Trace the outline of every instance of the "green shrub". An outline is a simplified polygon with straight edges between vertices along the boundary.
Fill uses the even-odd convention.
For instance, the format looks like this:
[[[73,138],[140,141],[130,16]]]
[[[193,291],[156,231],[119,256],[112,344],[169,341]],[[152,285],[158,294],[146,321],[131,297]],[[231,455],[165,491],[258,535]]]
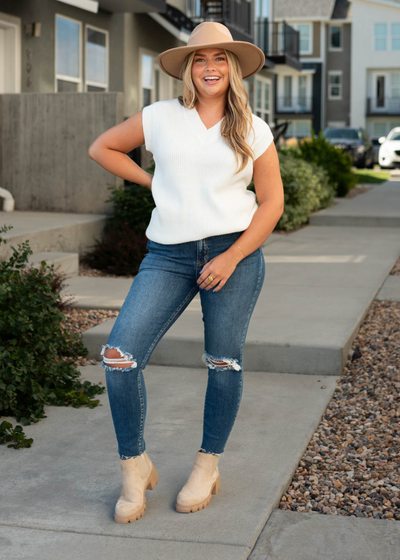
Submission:
[[[346,153],[341,149],[336,148],[323,136],[322,129],[316,137],[313,129],[311,138],[305,138],[299,142],[298,152],[298,156],[308,162],[316,164],[322,167],[327,171],[331,186],[335,188],[336,196],[343,197],[357,184],[357,175],[352,172],[351,168],[353,164],[350,155]],[[298,151],[294,149],[294,154]]]
[[[329,181],[328,175],[324,169],[317,165],[309,163],[300,159],[290,151],[279,154],[281,175],[284,188],[284,195],[285,205],[284,212],[277,224],[276,229],[281,230],[289,231],[297,228],[308,221],[309,214],[317,210],[331,205],[333,201],[335,193],[334,189]]]
[[[335,191],[330,183],[327,172],[321,167],[315,164],[311,164],[299,158],[298,152],[297,148],[285,147],[278,150],[280,169],[284,191],[284,212],[277,224],[275,229],[289,231],[297,228],[301,225],[307,222],[309,214],[314,211],[330,206],[333,202]],[[254,181],[247,188],[255,192]]]
[[[136,275],[138,271],[140,264],[146,252],[147,239],[143,230],[138,232],[129,222],[110,223],[105,230],[101,239],[97,241],[95,246],[83,257],[82,261],[92,268],[116,275]]]
[[[7,260],[0,263],[0,416],[13,416],[25,426],[46,417],[44,413],[44,405],[70,405],[74,407],[85,405],[93,408],[99,404],[99,400],[93,400],[94,395],[103,393],[106,388],[86,382],[79,381],[80,373],[75,363],[77,357],[86,355],[87,351],[77,334],[68,333],[62,326],[64,316],[61,311],[66,304],[62,300],[60,292],[64,279],[54,269],[54,265],[49,266],[43,261],[39,270],[28,265],[28,256],[32,253],[27,240],[16,248],[12,247],[13,255]],[[2,425],[1,436],[3,443],[8,426]],[[10,228],[2,227],[0,234]]]

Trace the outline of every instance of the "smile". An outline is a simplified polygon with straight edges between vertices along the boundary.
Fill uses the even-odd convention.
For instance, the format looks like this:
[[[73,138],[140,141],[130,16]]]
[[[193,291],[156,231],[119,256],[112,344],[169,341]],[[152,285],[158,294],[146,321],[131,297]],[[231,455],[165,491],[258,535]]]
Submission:
[[[207,83],[214,84],[218,82],[220,78],[216,76],[208,77],[202,79]]]

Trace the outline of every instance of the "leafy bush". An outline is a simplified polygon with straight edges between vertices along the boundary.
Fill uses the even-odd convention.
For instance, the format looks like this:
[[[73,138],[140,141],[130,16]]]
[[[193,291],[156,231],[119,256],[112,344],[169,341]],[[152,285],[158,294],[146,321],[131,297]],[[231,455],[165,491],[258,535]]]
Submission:
[[[310,163],[316,164],[322,167],[327,171],[331,186],[335,188],[336,196],[343,197],[357,184],[357,175],[352,172],[351,168],[353,164],[350,155],[346,153],[341,149],[335,148],[323,135],[322,130],[320,130],[318,136],[315,135],[314,130],[312,130],[312,137],[303,139],[299,143],[298,151],[294,148],[294,152],[297,152],[299,157]]]
[[[284,212],[277,224],[275,229],[289,231],[297,228],[307,221],[310,213],[319,209],[331,206],[336,192],[330,183],[327,172],[321,167],[315,164],[311,164],[299,158],[298,149],[291,147],[283,147],[278,150],[280,169],[284,191]],[[255,192],[254,181],[247,188]]]
[[[93,268],[117,275],[135,275],[146,252],[147,239],[145,233],[155,205],[150,189],[135,183],[129,183],[123,186],[108,188],[111,192],[110,198],[106,202],[113,202],[113,213],[108,219],[101,239],[96,241],[95,245],[84,256],[82,261]],[[153,174],[155,165],[153,159],[151,165],[145,170]]]
[[[77,334],[67,332],[61,325],[64,317],[61,311],[67,303],[62,301],[60,292],[64,278],[54,270],[54,265],[49,266],[43,261],[39,270],[28,265],[28,256],[32,253],[27,240],[16,248],[12,247],[13,254],[9,259],[0,263],[0,416],[13,416],[25,426],[46,417],[44,411],[44,405],[70,405],[74,407],[85,405],[93,408],[99,404],[99,400],[93,400],[94,395],[103,393],[106,388],[86,382],[79,381],[80,373],[75,363],[77,357],[86,355],[87,351]],[[2,423],[1,437],[3,442],[8,428]],[[10,228],[2,227],[0,234]],[[0,243],[5,241],[0,236]]]
[[[284,197],[285,205],[284,212],[277,224],[276,229],[288,231],[292,230],[307,222],[309,214],[317,210],[331,205],[333,201],[335,193],[334,189],[330,183],[328,175],[326,171],[318,165],[312,164],[300,159],[289,151],[280,153],[280,168],[282,180],[284,187]]]
[[[120,275],[136,275],[138,271],[140,264],[146,252],[147,239],[144,232],[138,232],[136,228],[133,228],[129,222],[121,222],[118,224],[113,224],[107,225],[102,237],[96,244],[89,253],[85,255],[82,261],[91,267],[111,274]]]

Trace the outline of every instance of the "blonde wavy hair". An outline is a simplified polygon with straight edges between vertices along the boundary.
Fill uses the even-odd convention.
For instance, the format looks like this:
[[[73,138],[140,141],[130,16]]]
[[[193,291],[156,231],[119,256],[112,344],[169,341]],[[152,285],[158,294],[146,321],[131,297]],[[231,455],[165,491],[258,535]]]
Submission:
[[[227,99],[225,109],[225,117],[222,121],[221,126],[221,135],[229,147],[231,147],[235,154],[236,163],[239,165],[239,157],[241,157],[241,164],[235,174],[240,172],[247,164],[250,156],[254,162],[254,152],[245,140],[252,129],[254,138],[254,130],[252,118],[252,113],[249,103],[248,95],[242,83],[242,73],[238,58],[234,53],[228,50],[223,49],[226,55],[229,69],[229,86],[227,92]],[[180,76],[183,81],[183,95],[178,97],[179,102],[185,107],[189,109],[194,108],[199,99],[197,90],[192,79],[191,71],[195,55],[195,50],[186,57],[181,69]]]

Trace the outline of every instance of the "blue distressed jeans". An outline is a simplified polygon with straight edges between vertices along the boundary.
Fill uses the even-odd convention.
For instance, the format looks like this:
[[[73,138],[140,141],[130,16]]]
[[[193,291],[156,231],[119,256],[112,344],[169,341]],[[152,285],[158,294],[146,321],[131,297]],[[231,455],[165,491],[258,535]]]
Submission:
[[[262,288],[265,275],[265,263],[261,247],[241,260],[223,287],[218,292],[198,288],[197,281],[201,270],[208,261],[227,250],[242,235],[241,231],[175,244],[163,244],[148,240],[146,253],[142,261],[107,342],[102,351],[108,395],[120,458],[125,459],[138,456],[146,450],[144,431],[147,407],[147,397],[143,372],[156,345],[199,292],[204,324],[204,352],[201,358],[208,368],[208,379],[204,405],[202,451],[219,455],[223,452],[237,415],[242,396],[243,380],[243,355],[246,335],[252,313]],[[118,359],[104,358],[105,348],[118,350]]]

